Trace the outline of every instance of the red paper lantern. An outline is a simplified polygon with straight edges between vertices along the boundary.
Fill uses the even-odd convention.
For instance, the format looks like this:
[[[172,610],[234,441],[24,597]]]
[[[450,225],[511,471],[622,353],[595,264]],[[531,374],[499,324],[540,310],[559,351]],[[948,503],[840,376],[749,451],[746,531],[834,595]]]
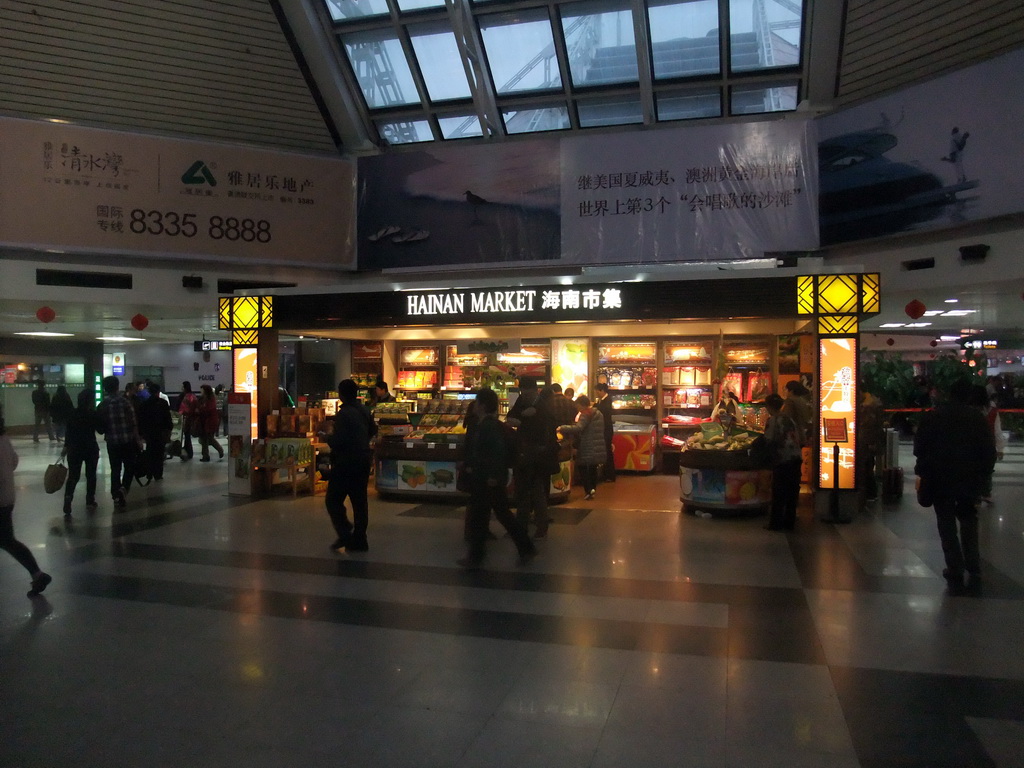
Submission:
[[[44,323],[50,323],[55,319],[56,315],[55,311],[48,306],[43,306],[36,311],[36,316],[38,320]]]
[[[145,315],[137,314],[131,318],[131,326],[138,331],[143,331],[148,326],[149,322],[148,318]]]
[[[930,346],[935,347],[938,345],[938,341],[934,339],[930,341]]]
[[[887,338],[885,343],[889,346],[893,346],[895,342],[894,338],[889,337],[891,338]]]
[[[907,304],[905,307],[905,312],[911,319],[916,320],[923,316],[926,310],[926,306],[919,300],[915,299]]]

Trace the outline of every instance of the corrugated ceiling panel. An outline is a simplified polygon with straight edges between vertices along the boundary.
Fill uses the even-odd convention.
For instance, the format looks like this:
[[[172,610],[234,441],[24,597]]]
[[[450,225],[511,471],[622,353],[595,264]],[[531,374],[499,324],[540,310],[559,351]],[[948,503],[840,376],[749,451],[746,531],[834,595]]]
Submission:
[[[248,142],[281,148],[336,153],[334,143],[269,3],[264,0],[146,0],[49,0],[45,3],[0,0],[0,113],[33,118],[59,118],[126,130],[143,130],[206,139]]]
[[[1024,2],[1018,0],[899,0],[848,0],[836,104],[845,104],[874,96],[984,60],[1024,45]]]

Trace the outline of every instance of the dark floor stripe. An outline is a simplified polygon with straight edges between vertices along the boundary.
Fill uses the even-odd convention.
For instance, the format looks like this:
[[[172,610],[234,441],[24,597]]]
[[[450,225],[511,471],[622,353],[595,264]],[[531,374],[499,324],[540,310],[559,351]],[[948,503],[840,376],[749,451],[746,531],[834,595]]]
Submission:
[[[990,768],[995,765],[966,721],[967,716],[1021,721],[1024,717],[1024,681],[841,667],[832,667],[832,676],[862,768]]]
[[[603,619],[544,615],[422,605],[348,598],[190,584],[172,581],[79,572],[69,577],[63,585],[68,592],[88,596],[218,610],[284,618],[475,637],[628,650],[647,650],[665,653],[722,656],[728,652],[727,631],[719,628],[694,627]]]

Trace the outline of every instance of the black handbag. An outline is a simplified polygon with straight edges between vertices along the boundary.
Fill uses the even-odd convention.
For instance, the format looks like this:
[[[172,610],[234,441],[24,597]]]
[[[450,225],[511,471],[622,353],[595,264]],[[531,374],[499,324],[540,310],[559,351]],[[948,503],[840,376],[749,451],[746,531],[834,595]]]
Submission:
[[[930,484],[924,478],[919,476],[916,483],[916,488],[917,500],[920,506],[925,507],[932,507],[934,500],[932,490]]]

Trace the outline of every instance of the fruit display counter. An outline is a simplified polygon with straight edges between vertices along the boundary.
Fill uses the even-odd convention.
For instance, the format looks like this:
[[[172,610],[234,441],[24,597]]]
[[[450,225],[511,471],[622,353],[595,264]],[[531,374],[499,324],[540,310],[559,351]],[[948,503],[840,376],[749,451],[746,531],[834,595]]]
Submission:
[[[460,490],[460,475],[465,454],[465,433],[422,433],[406,436],[393,435],[382,437],[376,448],[374,481],[377,492],[382,498],[419,498],[425,500],[449,500],[464,501],[469,494]],[[560,445],[559,472],[552,475],[549,488],[549,501],[557,504],[568,499],[571,490],[574,470],[571,443],[564,443]],[[510,498],[515,499],[510,473]]]
[[[719,430],[705,429],[691,437],[679,457],[680,471],[680,496],[682,511],[715,515],[759,514],[766,511],[771,501],[771,472],[762,434],[750,431],[737,430],[730,434],[723,432]]]

